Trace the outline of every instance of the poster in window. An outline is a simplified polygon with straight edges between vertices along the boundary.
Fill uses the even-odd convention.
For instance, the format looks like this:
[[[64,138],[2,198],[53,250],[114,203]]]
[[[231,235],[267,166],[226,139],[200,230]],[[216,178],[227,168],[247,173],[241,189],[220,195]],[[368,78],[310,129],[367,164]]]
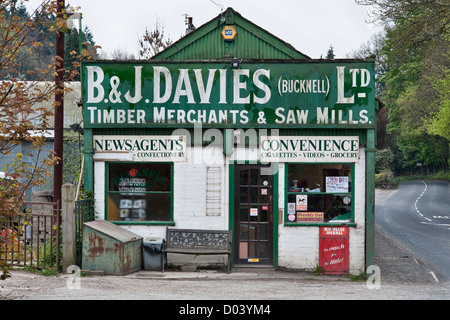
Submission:
[[[120,202],[120,207],[121,209],[132,208],[132,203],[133,203],[131,199],[121,199]]]
[[[308,196],[306,195],[296,195],[296,210],[299,211],[306,211],[307,209]]]
[[[120,209],[120,218],[128,218],[129,212],[129,210],[127,209]]]
[[[349,177],[345,176],[339,176],[335,177],[326,177],[326,192],[329,193],[347,193],[349,189]]]
[[[324,212],[297,212],[297,222],[302,223],[320,223],[324,222]]]
[[[296,204],[293,202],[289,203],[288,204],[288,212],[289,216],[291,214],[295,215],[295,212]]]

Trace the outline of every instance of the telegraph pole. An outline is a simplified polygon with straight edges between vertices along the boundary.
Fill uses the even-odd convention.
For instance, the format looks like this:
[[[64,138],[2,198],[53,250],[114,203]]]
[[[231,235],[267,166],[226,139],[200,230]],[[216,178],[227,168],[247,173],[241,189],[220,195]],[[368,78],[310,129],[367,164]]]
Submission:
[[[54,150],[55,154],[59,159],[54,168],[53,191],[53,201],[61,200],[61,190],[63,178],[63,131],[64,109],[64,30],[61,28],[57,28],[55,48],[56,50],[55,65],[56,69],[55,82],[56,91],[55,92],[55,102],[54,125]],[[65,4],[65,0],[57,0],[57,19],[63,19]]]

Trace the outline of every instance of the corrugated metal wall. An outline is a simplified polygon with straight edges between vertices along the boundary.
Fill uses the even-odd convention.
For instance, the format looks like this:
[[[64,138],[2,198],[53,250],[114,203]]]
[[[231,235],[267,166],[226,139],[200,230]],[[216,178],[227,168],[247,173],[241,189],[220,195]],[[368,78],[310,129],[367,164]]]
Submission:
[[[227,11],[196,29],[186,36],[180,39],[171,46],[158,54],[151,59],[186,60],[228,60],[232,58],[245,59],[273,59],[278,60],[309,59],[309,57],[298,51],[288,44],[243,17],[238,13],[229,7]],[[236,31],[236,37],[231,41],[224,41],[221,32],[226,25],[228,26],[232,25]]]
[[[203,36],[185,47],[181,50],[176,52],[168,58],[172,60],[192,60],[196,59],[205,60],[211,60],[213,57],[217,59],[229,58],[250,59],[292,59],[292,57],[276,48],[269,43],[257,37],[241,26],[235,25],[237,31],[237,35],[235,40],[231,42],[225,42],[220,34],[221,29],[217,28],[207,33]]]
[[[43,162],[54,148],[53,145],[53,140],[47,140],[46,143],[38,148],[34,148],[30,142],[24,141],[13,149],[10,154],[0,157],[0,171],[7,172],[7,166],[13,164],[17,153],[21,153],[23,156],[22,160],[24,164],[35,166],[41,166]],[[70,148],[70,160],[67,156],[66,162],[71,164],[75,167],[79,166],[78,162],[81,162],[80,151],[78,141],[64,141],[65,154]],[[32,192],[47,190],[53,190],[53,166],[49,166],[48,169],[50,176],[43,185],[34,186],[26,193],[26,200],[31,201]],[[70,183],[75,184],[78,177],[76,174],[71,174],[67,175],[65,172],[65,179],[64,183]]]

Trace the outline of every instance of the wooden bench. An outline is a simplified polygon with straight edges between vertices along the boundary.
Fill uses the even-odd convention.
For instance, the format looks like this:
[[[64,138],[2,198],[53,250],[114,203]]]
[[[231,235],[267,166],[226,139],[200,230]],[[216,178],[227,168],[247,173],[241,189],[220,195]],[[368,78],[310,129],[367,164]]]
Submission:
[[[167,253],[204,255],[228,255],[227,270],[229,274],[231,267],[231,243],[232,231],[222,230],[207,230],[183,229],[167,228],[166,233],[166,245],[164,251],[165,259],[165,263],[167,266]]]

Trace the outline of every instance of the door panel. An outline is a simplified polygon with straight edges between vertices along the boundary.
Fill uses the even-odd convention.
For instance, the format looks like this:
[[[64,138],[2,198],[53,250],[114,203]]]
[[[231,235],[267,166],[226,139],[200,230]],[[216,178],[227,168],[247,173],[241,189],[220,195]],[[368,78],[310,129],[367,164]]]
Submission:
[[[242,264],[273,264],[273,175],[261,175],[261,169],[264,165],[236,165],[235,170],[235,219],[234,224],[235,230],[234,234],[235,254],[235,263]]]

